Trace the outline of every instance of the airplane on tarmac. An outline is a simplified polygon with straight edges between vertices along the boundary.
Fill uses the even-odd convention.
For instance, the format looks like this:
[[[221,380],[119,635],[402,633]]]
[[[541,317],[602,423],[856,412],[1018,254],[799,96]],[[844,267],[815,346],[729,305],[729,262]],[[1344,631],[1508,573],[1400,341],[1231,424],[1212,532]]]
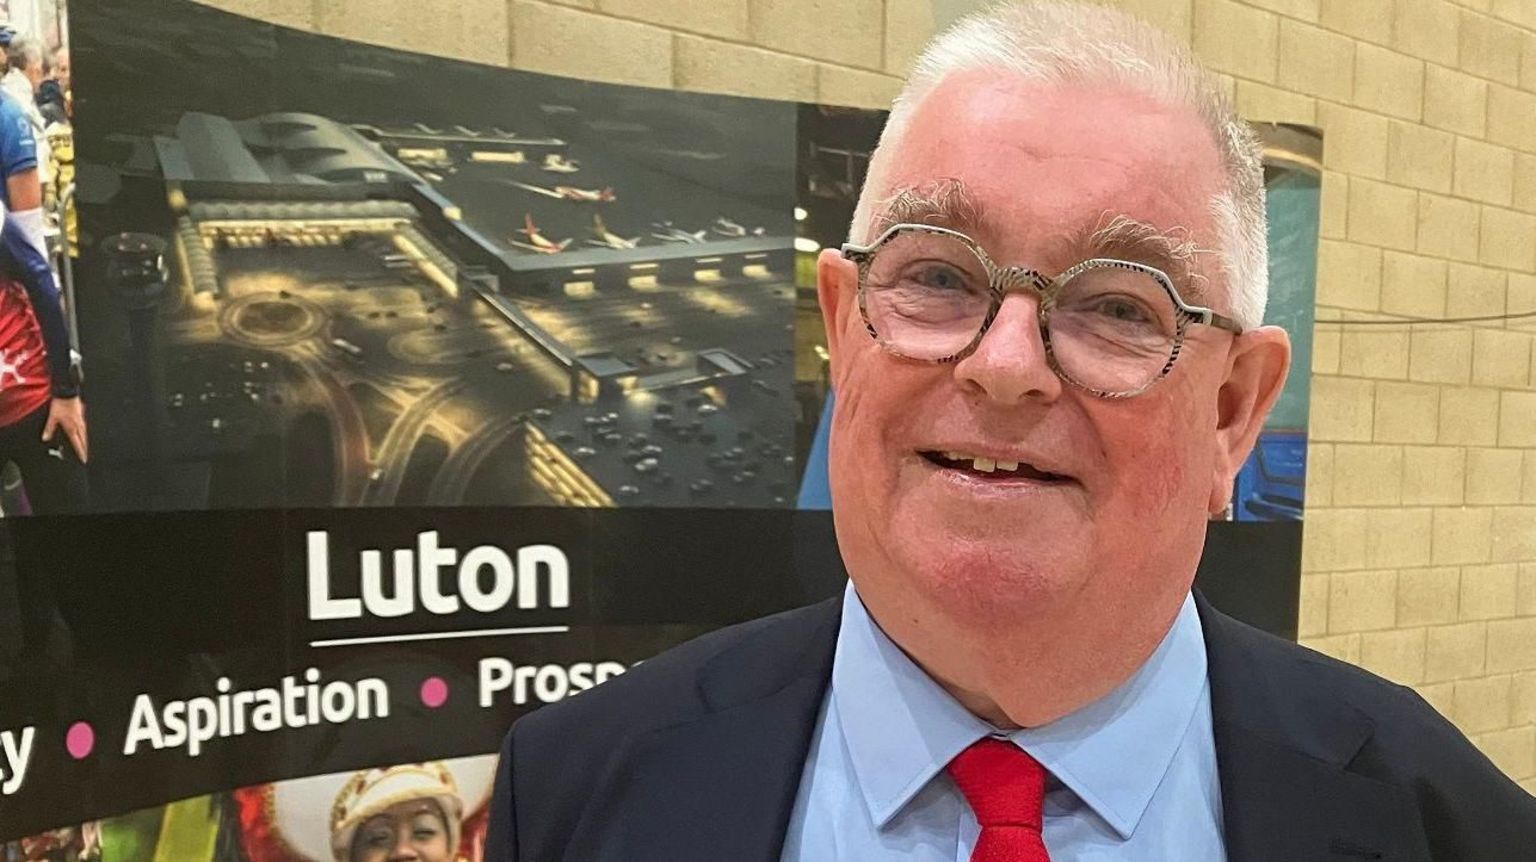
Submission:
[[[584,189],[562,185],[548,188],[516,181],[505,181],[506,183],[534,193],[553,198],[581,202],[602,203],[616,201],[616,195],[611,187],[606,187],[600,190],[592,189]]]
[[[639,245],[640,237],[630,238],[624,238],[611,232],[607,227],[600,214],[594,214],[593,232],[597,238],[585,241],[590,245],[618,249],[632,249]]]
[[[545,158],[543,165],[543,170],[558,173],[574,173],[580,171],[580,163],[574,160],[569,160],[559,153],[549,153]]]
[[[734,238],[745,237],[748,233],[746,228],[740,224],[723,217],[719,217],[715,221],[712,228],[713,232],[722,236]]]
[[[527,243],[516,240],[509,240],[512,246],[537,253],[548,254],[554,254],[562,252],[571,244],[572,240],[568,238],[557,243],[543,236],[530,214],[525,214],[525,227],[519,231],[529,239]]]
[[[686,244],[701,244],[707,242],[707,229],[694,232],[686,231],[676,227],[669,221],[653,223],[654,227],[658,228],[660,232],[653,232],[652,236],[662,241]]]
[[[741,238],[750,235],[759,237],[766,235],[766,229],[760,226],[749,230],[744,226],[724,217],[719,217],[714,222],[713,231],[722,236],[733,238]]]

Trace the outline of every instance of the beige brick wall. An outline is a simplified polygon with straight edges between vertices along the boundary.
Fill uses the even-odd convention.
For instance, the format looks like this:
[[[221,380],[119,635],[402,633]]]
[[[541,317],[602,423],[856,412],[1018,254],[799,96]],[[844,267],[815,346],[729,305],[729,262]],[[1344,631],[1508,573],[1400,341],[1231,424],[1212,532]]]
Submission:
[[[199,0],[211,6],[317,32],[388,46],[520,69],[644,86],[886,108],[905,70],[934,29],[928,0],[524,0]]]
[[[1301,611],[1302,642],[1416,688],[1528,789],[1536,788],[1536,487],[1536,319],[1428,325],[1317,326]],[[1268,120],[1276,99],[1244,103],[1244,87],[1263,84],[1306,99],[1325,134],[1324,210],[1318,293],[1319,320],[1379,320],[1500,315],[1531,310],[1536,233],[1536,3],[1431,0],[1192,0],[1195,47],[1217,70],[1236,78],[1241,107],[1251,119]]]
[[[1300,621],[1303,643],[1415,687],[1518,781],[1536,792],[1536,319],[1429,325],[1318,326],[1316,330]],[[1491,316],[1536,310],[1536,1],[1499,0],[1114,0],[1184,38],[1219,73],[1249,119],[1314,123],[1326,130],[1318,320]],[[357,39],[526,69],[656,86],[884,107],[934,23],[926,0],[428,0],[384,5],[412,9],[410,28],[363,0],[206,0],[234,11]]]

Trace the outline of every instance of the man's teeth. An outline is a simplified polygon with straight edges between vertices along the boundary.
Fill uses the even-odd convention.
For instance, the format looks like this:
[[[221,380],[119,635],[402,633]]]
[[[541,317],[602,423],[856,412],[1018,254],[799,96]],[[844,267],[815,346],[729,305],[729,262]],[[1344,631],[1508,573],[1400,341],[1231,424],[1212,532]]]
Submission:
[[[946,460],[961,463],[970,462],[971,469],[979,472],[990,473],[996,471],[1010,472],[1015,471],[1019,468],[1019,462],[992,459],[983,457],[975,457],[952,451],[944,451],[943,456]]]

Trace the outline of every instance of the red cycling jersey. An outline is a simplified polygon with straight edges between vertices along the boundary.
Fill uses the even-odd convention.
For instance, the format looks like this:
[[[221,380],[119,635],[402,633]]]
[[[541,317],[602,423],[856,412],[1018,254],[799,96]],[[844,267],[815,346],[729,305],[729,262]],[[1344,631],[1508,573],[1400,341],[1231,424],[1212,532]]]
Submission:
[[[47,404],[51,399],[51,382],[46,350],[40,328],[25,290],[20,282],[0,276],[0,427],[10,426]]]

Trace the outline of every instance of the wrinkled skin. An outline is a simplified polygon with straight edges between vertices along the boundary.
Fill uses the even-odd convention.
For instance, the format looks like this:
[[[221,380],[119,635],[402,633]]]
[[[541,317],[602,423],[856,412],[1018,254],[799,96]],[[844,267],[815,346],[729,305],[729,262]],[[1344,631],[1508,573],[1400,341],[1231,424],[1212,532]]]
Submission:
[[[1266,326],[1238,335],[1194,325],[1171,375],[1139,397],[1101,399],[1058,379],[1046,364],[1034,296],[1011,294],[976,352],[955,364],[934,365],[902,359],[883,351],[869,336],[857,311],[857,268],[830,249],[819,260],[820,293],[838,398],[832,422],[830,476],[840,549],[861,597],[885,632],[968,707],[1001,726],[1034,726],[1051,721],[1110,691],[1140,666],[1166,633],[1191,585],[1209,516],[1225,508],[1233,481],[1284,381],[1290,350],[1284,331]],[[940,179],[958,179],[991,227],[974,236],[1001,265],[1020,264],[1054,275],[1082,259],[1069,238],[1093,229],[1108,213],[1191,233],[1203,250],[1221,247],[1209,204],[1225,184],[1220,151],[1196,114],[1131,92],[1077,85],[1044,85],[993,73],[962,73],[949,78],[920,103],[905,134],[888,153],[875,200]],[[1071,478],[1067,483],[985,482],[936,467],[918,452],[956,450],[1018,461]],[[1198,262],[1213,307],[1230,312],[1219,256],[1208,252]]]

